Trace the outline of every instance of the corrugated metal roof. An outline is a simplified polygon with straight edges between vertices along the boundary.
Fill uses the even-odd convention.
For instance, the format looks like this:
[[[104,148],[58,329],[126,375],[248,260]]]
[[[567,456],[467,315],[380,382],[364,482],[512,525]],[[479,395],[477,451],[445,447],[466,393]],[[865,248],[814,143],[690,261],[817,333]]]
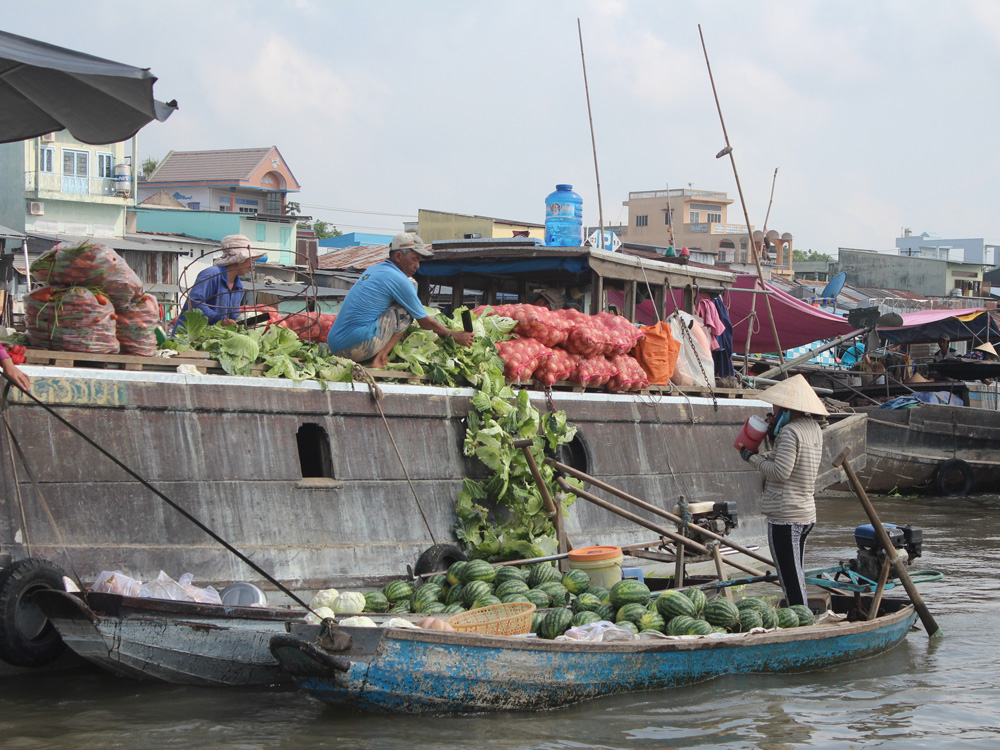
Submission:
[[[200,181],[205,180],[230,180],[234,181],[248,179],[263,159],[269,154],[273,147],[260,148],[194,151],[171,151],[163,160],[149,177],[147,181],[151,183]]]
[[[105,245],[117,251],[124,250],[131,250],[158,253],[165,253],[186,254],[186,251],[155,244],[127,240],[120,238],[100,238],[60,234],[55,235],[28,233],[29,247],[33,256],[36,252],[44,252],[38,250],[39,243],[47,245],[46,249],[58,243],[87,241]]]
[[[0,226],[0,237],[8,238],[21,239],[25,239],[25,234],[1,225]]]
[[[388,245],[378,245],[376,246],[355,246],[335,249],[318,257],[318,269],[343,271],[352,270],[364,270],[388,259]]]

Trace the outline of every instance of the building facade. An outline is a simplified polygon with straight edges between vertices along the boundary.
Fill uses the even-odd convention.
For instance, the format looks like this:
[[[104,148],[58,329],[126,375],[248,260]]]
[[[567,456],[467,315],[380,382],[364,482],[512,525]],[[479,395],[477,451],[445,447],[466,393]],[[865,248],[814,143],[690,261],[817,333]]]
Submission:
[[[416,231],[425,242],[430,243],[440,240],[464,239],[469,235],[475,235],[481,238],[503,239],[518,236],[524,236],[544,241],[545,231],[544,224],[514,221],[489,217],[419,209]],[[412,231],[407,226],[406,231]]]
[[[979,297],[983,295],[983,268],[980,264],[955,262],[939,259],[896,255],[868,250],[840,248],[837,270],[846,273],[846,284],[856,287],[873,287],[905,290],[929,297],[961,296],[970,297]]]
[[[925,232],[914,236],[909,229],[905,229],[901,237],[896,238],[895,245],[900,255],[977,264],[990,267],[1000,265],[1000,241],[988,241],[983,238],[943,238],[936,234]]]
[[[682,247],[714,254],[719,265],[754,267],[754,261],[750,246],[751,231],[754,244],[759,250],[768,244],[768,253],[761,255],[761,262],[779,275],[792,275],[793,238],[791,234],[770,230],[765,234],[743,224],[729,222],[728,209],[733,202],[725,192],[698,190],[686,188],[664,190],[629,192],[629,198],[622,203],[628,210],[628,222],[624,229],[622,238],[624,242],[645,245]]]

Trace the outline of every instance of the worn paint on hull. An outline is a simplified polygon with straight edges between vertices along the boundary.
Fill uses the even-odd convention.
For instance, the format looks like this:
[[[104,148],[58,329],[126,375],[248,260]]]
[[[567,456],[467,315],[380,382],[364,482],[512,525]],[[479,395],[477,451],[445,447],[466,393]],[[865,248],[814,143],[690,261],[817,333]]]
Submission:
[[[482,476],[483,466],[461,454],[470,389],[382,384],[388,431],[365,385],[298,383],[285,380],[26,366],[34,393],[58,408],[59,413],[288,586],[311,590],[334,580],[345,586],[374,583],[400,576],[432,542],[453,540],[454,507],[464,476]],[[58,527],[58,535],[33,492],[27,474],[0,437],[0,548],[18,558],[30,555],[75,568],[86,582],[104,570],[122,569],[145,582],[164,570],[175,577],[190,570],[201,585],[247,580],[260,583],[259,577],[189,522],[38,407],[21,399],[11,405],[12,424]],[[759,506],[761,479],[731,446],[746,417],[770,407],[755,400],[701,398],[556,392],[551,401],[579,427],[588,473],[669,510],[681,495],[700,500],[736,500],[741,518],[734,540],[759,545],[765,537]],[[602,510],[578,501],[566,522],[573,546],[640,543],[650,534]],[[329,438],[330,478],[303,479],[296,433],[305,424],[319,425]],[[431,528],[424,527],[407,473]],[[540,410],[548,408],[543,392],[531,394]],[[390,430],[401,452],[405,472],[389,441]]]
[[[915,620],[916,612],[910,605],[872,622],[844,623],[769,632],[758,635],[591,644],[533,639],[440,634],[433,631],[388,630],[367,661],[353,655],[349,671],[305,674],[309,667],[299,662],[303,653],[292,649],[277,649],[276,657],[295,676],[301,688],[325,702],[369,711],[398,713],[459,712],[548,709],[607,695],[682,686],[727,674],[805,672],[873,656],[900,643]]]

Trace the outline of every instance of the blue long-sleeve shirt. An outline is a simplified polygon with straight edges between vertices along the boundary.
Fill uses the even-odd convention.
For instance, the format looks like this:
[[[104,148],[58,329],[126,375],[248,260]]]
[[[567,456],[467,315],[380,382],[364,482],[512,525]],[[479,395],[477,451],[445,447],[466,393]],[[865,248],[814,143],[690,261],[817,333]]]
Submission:
[[[214,266],[199,273],[188,294],[188,300],[182,310],[197,309],[204,313],[210,323],[217,323],[226,318],[235,319],[238,315],[243,298],[244,289],[240,279],[235,277],[232,289],[228,287],[227,266]],[[175,323],[174,330],[184,319],[183,311]]]

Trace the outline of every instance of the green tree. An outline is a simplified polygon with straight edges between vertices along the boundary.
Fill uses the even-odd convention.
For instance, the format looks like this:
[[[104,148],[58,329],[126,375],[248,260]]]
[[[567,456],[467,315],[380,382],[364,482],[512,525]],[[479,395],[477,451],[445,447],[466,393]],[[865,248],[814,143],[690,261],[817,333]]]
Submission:
[[[300,203],[292,201],[286,201],[285,206],[285,215],[292,216],[298,216],[301,211],[301,207]]]
[[[793,261],[819,261],[834,262],[834,258],[827,254],[809,250],[805,251],[796,249],[793,252]]]
[[[142,177],[146,178],[158,167],[158,160],[148,156],[141,162]]]
[[[335,227],[324,221],[317,220],[312,224],[312,229],[318,239],[323,239],[342,235],[342,232]]]

